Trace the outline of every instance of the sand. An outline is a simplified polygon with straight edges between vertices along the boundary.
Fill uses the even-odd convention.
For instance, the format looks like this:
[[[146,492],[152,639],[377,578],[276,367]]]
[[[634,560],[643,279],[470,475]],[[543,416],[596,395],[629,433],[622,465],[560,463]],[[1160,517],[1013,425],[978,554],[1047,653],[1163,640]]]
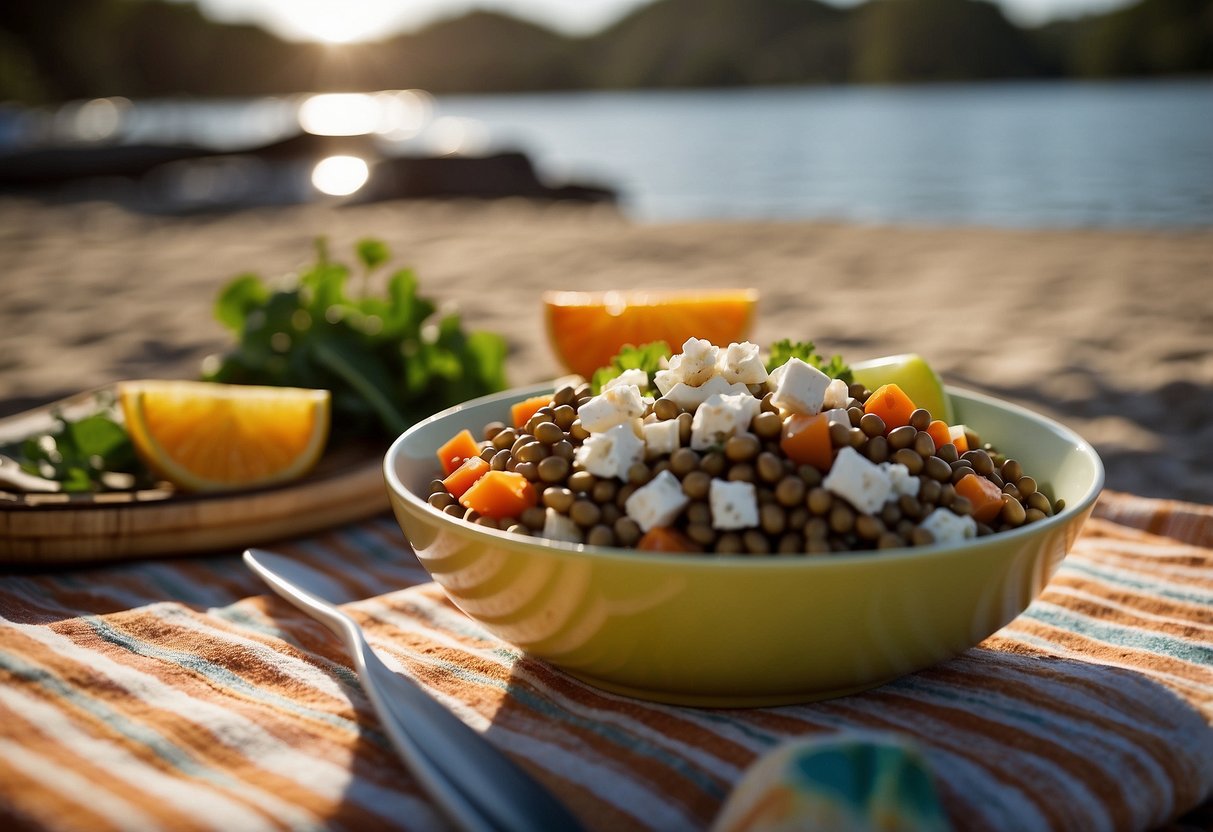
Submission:
[[[213,298],[227,279],[246,270],[277,277],[307,262],[314,236],[327,235],[336,254],[367,235],[389,242],[399,264],[415,266],[425,295],[459,306],[469,327],[499,331],[510,340],[509,374],[516,385],[552,377],[560,372],[545,341],[539,295],[548,288],[756,287],[762,296],[754,339],[764,344],[778,337],[812,338],[823,352],[840,352],[851,361],[909,350],[923,354],[950,383],[991,393],[1055,417],[1093,442],[1107,466],[1107,487],[1136,494],[1213,502],[1213,231],[1031,230],[755,222],[639,225],[611,209],[506,201],[491,203],[386,203],[353,207],[305,206],[200,218],[162,218],[134,215],[101,203],[55,206],[0,200],[0,416],[121,378],[194,378],[204,357],[225,347],[227,335],[211,317]]]

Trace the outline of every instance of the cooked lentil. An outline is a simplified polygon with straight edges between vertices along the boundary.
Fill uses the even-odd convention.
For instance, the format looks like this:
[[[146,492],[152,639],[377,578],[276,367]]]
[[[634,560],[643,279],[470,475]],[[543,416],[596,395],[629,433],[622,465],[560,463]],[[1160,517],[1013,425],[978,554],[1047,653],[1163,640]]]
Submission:
[[[434,509],[483,527],[525,535],[541,534],[548,509],[573,520],[588,545],[634,547],[645,532],[626,512],[628,499],[665,470],[675,475],[688,502],[676,515],[673,526],[705,552],[759,556],[826,553],[930,545],[936,539],[918,524],[941,506],[960,516],[971,516],[974,504],[955,490],[954,484],[971,473],[983,477],[1002,490],[1002,505],[992,521],[975,525],[980,536],[1037,522],[1062,510],[1064,502],[1051,500],[1021,466],[965,428],[969,450],[961,454],[951,442],[937,447],[927,429],[933,418],[922,407],[911,412],[908,424],[890,429],[879,415],[863,410],[870,393],[860,385],[851,384],[845,401],[846,423],[831,422],[826,430],[833,450],[852,447],[873,464],[901,464],[916,482],[917,493],[896,493],[870,514],[823,486],[825,472],[810,464],[792,462],[781,446],[785,417],[760,385],[748,385],[760,402],[747,428],[701,452],[690,447],[694,415],[669,398],[659,397],[644,408],[650,420],[678,422],[679,448],[627,465],[618,477],[599,477],[581,467],[576,454],[590,436],[578,418],[579,409],[593,398],[587,385],[562,387],[518,429],[496,420],[484,425],[479,455],[494,471],[514,471],[532,482],[540,501],[516,517],[489,518],[463,506],[439,478],[430,482],[426,500]],[[723,530],[713,526],[712,482],[718,480],[753,484],[758,513],[753,527]]]
[[[888,460],[890,450],[888,442],[885,436],[881,435],[877,435],[868,439],[864,452],[868,459],[877,464],[884,462]]]
[[[886,433],[886,426],[883,419],[878,415],[874,413],[866,413],[860,418],[858,426],[868,438],[882,436]]]

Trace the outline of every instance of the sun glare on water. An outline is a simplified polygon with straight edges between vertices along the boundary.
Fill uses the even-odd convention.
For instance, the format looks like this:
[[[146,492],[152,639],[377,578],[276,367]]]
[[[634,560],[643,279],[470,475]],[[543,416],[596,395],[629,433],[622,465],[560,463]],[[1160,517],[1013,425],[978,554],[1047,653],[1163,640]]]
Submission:
[[[316,165],[312,174],[312,182],[315,188],[322,193],[333,196],[347,196],[357,191],[369,180],[369,167],[363,159],[352,156],[339,155],[325,158]]]
[[[325,93],[308,96],[299,104],[298,118],[301,129],[311,134],[330,136],[347,136],[377,134],[391,140],[399,140],[415,136],[429,120],[432,104],[428,94],[419,90],[397,90],[372,93]]]

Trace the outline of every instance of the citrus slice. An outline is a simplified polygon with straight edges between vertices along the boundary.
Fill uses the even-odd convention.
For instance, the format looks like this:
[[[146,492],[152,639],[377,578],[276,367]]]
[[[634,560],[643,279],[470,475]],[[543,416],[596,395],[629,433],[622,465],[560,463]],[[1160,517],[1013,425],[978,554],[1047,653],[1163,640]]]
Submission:
[[[688,338],[703,338],[720,347],[744,339],[751,325],[758,298],[757,291],[750,289],[700,291],[642,290],[595,292],[553,291],[543,295],[548,337],[558,360],[570,371],[588,378],[598,368],[604,366],[626,344],[638,345],[663,339],[676,354]]]
[[[327,390],[237,385],[192,381],[138,381],[121,383],[118,394],[127,428],[137,453],[148,466],[173,484],[190,491],[219,491],[262,486],[297,478],[312,468],[324,450],[330,426],[330,395]]]
[[[954,416],[950,400],[938,375],[919,354],[899,354],[851,364],[854,380],[873,391],[885,384],[897,384],[918,407],[928,410],[935,419],[940,419],[951,425]]]

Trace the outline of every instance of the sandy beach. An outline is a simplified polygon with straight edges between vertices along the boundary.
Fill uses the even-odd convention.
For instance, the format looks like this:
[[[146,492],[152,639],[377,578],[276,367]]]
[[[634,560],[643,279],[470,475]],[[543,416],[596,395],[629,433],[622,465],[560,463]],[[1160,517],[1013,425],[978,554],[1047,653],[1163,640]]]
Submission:
[[[849,361],[912,350],[925,356],[950,383],[995,394],[1057,418],[1093,442],[1107,466],[1107,487],[1141,495],[1213,502],[1213,231],[1014,230],[757,222],[639,225],[611,209],[519,202],[306,206],[188,219],[138,216],[104,204],[55,206],[0,200],[0,288],[0,416],[115,380],[141,377],[194,378],[204,357],[226,346],[226,335],[211,315],[218,288],[242,271],[277,277],[307,262],[314,236],[328,236],[334,254],[345,257],[354,241],[370,235],[390,244],[397,264],[415,267],[425,295],[460,306],[469,328],[494,330],[508,337],[510,382],[521,385],[560,373],[545,340],[539,295],[551,288],[756,287],[762,294],[753,340],[765,344],[781,336],[815,340],[823,353],[841,352]]]

